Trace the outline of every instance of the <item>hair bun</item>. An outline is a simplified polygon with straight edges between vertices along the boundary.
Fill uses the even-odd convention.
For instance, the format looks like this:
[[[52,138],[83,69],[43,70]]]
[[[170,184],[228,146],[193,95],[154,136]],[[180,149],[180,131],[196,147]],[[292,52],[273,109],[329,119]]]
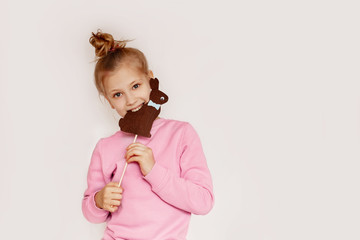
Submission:
[[[127,41],[116,41],[111,34],[105,33],[103,33],[99,28],[97,32],[95,35],[92,31],[92,35],[89,40],[90,44],[94,47],[95,47],[95,53],[98,58],[101,58],[107,55],[109,51],[111,51],[119,48],[123,48],[127,45],[126,44]]]

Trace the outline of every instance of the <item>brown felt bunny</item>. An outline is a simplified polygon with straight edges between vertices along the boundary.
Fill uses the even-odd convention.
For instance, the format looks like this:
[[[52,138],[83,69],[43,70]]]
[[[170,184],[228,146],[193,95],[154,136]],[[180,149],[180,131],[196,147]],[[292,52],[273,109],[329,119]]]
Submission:
[[[151,89],[149,102],[142,107],[139,111],[134,112],[128,111],[124,117],[119,120],[119,125],[122,131],[135,134],[146,137],[150,138],[151,136],[150,132],[152,127],[153,122],[159,114],[161,109],[161,105],[168,101],[168,96],[163,92],[159,90],[159,80],[156,78],[150,78],[150,85]]]

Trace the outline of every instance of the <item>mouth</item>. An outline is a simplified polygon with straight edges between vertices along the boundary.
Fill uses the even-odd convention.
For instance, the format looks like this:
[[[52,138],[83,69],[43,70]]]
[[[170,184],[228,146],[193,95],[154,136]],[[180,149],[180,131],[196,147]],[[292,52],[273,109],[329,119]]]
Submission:
[[[136,112],[140,110],[144,104],[143,102],[142,104],[135,108],[130,110],[132,112]]]

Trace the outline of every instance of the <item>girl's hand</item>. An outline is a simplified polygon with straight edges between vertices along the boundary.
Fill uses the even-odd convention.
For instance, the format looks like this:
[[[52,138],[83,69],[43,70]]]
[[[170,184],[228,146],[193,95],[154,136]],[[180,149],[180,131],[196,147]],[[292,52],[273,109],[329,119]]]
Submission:
[[[95,195],[95,200],[97,207],[106,210],[110,212],[114,212],[117,210],[121,203],[123,189],[122,187],[118,187],[118,183],[114,182],[110,182],[100,191]]]
[[[153,155],[152,149],[140,143],[136,142],[129,145],[126,150],[125,158],[127,162],[127,163],[136,162],[139,164],[142,174],[145,176],[151,171],[155,163],[155,161]]]

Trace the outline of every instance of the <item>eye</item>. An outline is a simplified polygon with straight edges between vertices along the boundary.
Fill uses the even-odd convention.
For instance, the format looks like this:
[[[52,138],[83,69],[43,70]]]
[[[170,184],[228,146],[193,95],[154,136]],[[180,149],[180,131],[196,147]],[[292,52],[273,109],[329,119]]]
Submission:
[[[163,101],[164,101],[165,98],[164,97],[160,97],[160,100]]]
[[[119,91],[118,93],[115,93],[114,96],[116,98],[121,96],[122,95]]]
[[[135,89],[139,87],[141,85],[137,84],[136,84],[132,87]]]

